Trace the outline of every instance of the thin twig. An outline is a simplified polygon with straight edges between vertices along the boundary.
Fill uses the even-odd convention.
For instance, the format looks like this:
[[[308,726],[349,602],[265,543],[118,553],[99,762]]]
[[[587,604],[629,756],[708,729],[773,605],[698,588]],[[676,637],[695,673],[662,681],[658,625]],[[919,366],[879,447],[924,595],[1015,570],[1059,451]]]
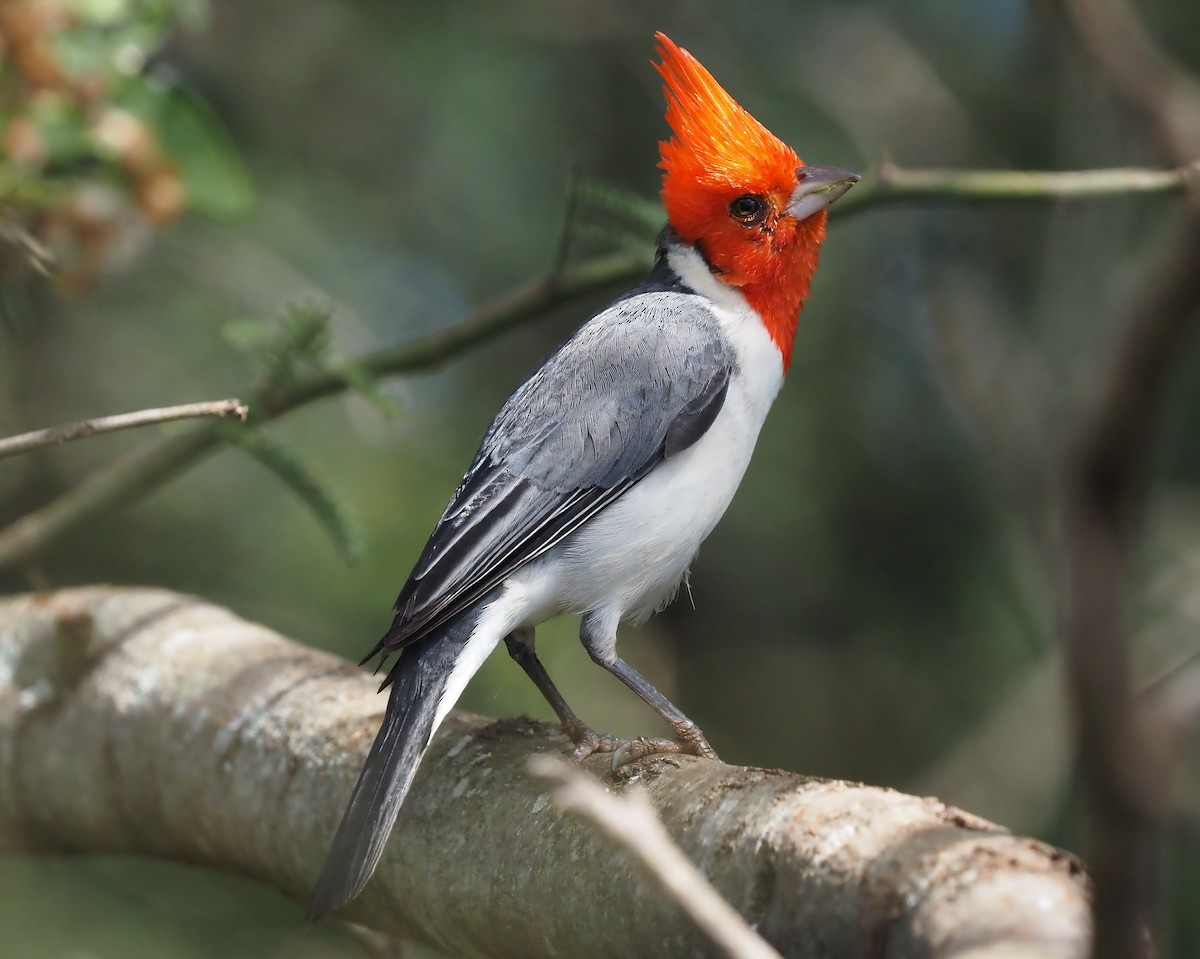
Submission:
[[[1191,184],[1200,183],[1200,159],[1173,169],[1121,168],[1069,171],[910,169],[900,167],[885,159],[876,165],[864,181],[831,208],[831,216],[842,218],[884,205],[915,202],[1038,201],[1111,197],[1131,194],[1181,192]]]
[[[618,284],[634,282],[647,271],[647,263],[629,255],[615,254],[596,258],[538,280],[526,282],[470,313],[460,322],[414,340],[369,354],[354,361],[354,370],[382,377],[435,369],[472,348],[524,323],[541,317],[558,305]],[[324,397],[344,392],[350,380],[336,369],[314,373],[291,384],[285,390],[260,397],[264,415],[272,418]],[[3,550],[0,546],[0,567],[3,563]]]
[[[783,959],[713,887],[673,841],[644,795],[636,789],[628,790],[625,799],[610,795],[595,781],[557,757],[543,754],[531,758],[527,764],[532,774],[557,784],[552,800],[564,811],[576,813],[594,822],[610,837],[634,855],[650,874],[698,927],[732,959]]]
[[[235,418],[245,423],[249,409],[236,398],[145,410],[83,420],[0,439],[0,459],[17,455],[36,449],[108,433],[193,418]]]
[[[205,424],[189,432],[156,441],[97,470],[72,489],[0,530],[0,569],[11,568],[95,516],[149,492],[218,449],[223,437],[216,424]],[[384,376],[429,370],[522,323],[543,315],[559,304],[617,284],[631,282],[645,271],[645,265],[630,255],[598,257],[553,276],[525,284],[472,312],[458,323],[415,340],[364,356],[355,362],[357,369]],[[260,396],[251,402],[256,423],[271,420],[310,402],[346,391],[350,380],[334,371],[317,371],[280,391]]]
[[[1136,170],[1103,170],[1060,173],[995,171],[905,170],[885,162],[879,166],[877,186],[867,181],[832,208],[839,217],[893,203],[941,200],[964,202],[1007,199],[1035,200],[1179,190],[1197,174],[1197,163],[1172,171]],[[356,371],[388,376],[431,369],[508,330],[540,316],[557,305],[621,283],[631,283],[645,272],[645,261],[626,253],[595,258],[523,285],[474,312],[459,323],[425,337],[362,357],[352,364]],[[214,450],[220,443],[220,433],[207,424],[184,436],[170,437],[106,466],[57,499],[0,530],[0,570],[13,567],[65,533],[99,514],[154,488]],[[283,390],[262,395],[253,403],[256,419],[261,423],[321,398],[346,391],[354,378],[334,370],[314,373]]]

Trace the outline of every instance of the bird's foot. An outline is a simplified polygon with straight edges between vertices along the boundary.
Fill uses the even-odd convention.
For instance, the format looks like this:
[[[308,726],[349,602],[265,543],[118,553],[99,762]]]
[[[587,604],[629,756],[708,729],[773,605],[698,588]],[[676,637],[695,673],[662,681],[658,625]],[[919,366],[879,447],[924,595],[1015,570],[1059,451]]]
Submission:
[[[624,740],[613,753],[611,768],[615,769],[626,763],[654,754],[688,754],[719,761],[719,757],[711,746],[698,726],[686,720],[672,725],[677,738],[671,739],[641,737],[630,740]]]
[[[614,753],[624,741],[612,735],[603,735],[597,733],[581,721],[563,723],[563,730],[576,746],[571,755],[571,760],[576,763],[581,762],[596,753]]]
[[[674,724],[675,739],[644,737],[625,739],[610,735],[599,735],[584,724],[564,726],[564,730],[576,745],[571,755],[573,762],[579,762],[596,753],[611,753],[613,770],[625,764],[650,755],[667,754],[688,754],[719,761],[719,757],[696,725],[690,721]]]

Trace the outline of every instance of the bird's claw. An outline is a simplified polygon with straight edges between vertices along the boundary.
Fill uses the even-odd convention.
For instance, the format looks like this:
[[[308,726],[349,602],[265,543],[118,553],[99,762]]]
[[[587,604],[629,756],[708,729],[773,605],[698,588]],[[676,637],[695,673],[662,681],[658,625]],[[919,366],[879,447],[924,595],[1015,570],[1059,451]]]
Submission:
[[[596,753],[610,753],[615,751],[623,741],[614,736],[598,734],[581,721],[576,723],[563,723],[563,729],[566,734],[576,746],[570,757],[573,762],[579,763]]]
[[[589,729],[586,737],[581,740],[575,740],[576,747],[571,754],[572,762],[579,763],[596,753],[615,753],[620,747],[623,741],[612,735],[599,735]]]
[[[577,744],[571,755],[572,761],[578,763],[596,753],[612,753],[611,767],[615,770],[625,764],[651,755],[668,754],[688,754],[719,761],[719,757],[707,741],[700,729],[691,723],[681,723],[675,726],[676,739],[642,737],[623,739],[615,736],[598,734],[582,723],[578,726],[564,727],[566,734]]]

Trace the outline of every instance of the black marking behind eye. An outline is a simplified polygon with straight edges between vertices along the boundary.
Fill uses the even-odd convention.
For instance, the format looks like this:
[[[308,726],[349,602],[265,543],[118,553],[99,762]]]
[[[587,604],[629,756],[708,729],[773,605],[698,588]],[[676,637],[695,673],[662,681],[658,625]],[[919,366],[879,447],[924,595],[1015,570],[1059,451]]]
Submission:
[[[693,245],[693,247],[701,257],[708,269],[715,276],[719,276],[725,272],[713,263],[706,246],[702,238],[698,238]]]

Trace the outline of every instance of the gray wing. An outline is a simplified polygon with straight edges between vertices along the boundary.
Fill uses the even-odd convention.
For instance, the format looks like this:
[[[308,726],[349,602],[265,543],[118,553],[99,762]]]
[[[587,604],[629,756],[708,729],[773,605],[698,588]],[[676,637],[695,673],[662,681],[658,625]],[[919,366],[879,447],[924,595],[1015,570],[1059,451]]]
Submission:
[[[680,291],[640,292],[616,303],[584,326],[511,396],[499,413],[397,599],[393,626],[364,660],[399,650],[445,624],[522,566],[546,552],[627,491],[661,461],[686,449],[709,429],[723,403],[735,359],[712,313],[698,296]]]

